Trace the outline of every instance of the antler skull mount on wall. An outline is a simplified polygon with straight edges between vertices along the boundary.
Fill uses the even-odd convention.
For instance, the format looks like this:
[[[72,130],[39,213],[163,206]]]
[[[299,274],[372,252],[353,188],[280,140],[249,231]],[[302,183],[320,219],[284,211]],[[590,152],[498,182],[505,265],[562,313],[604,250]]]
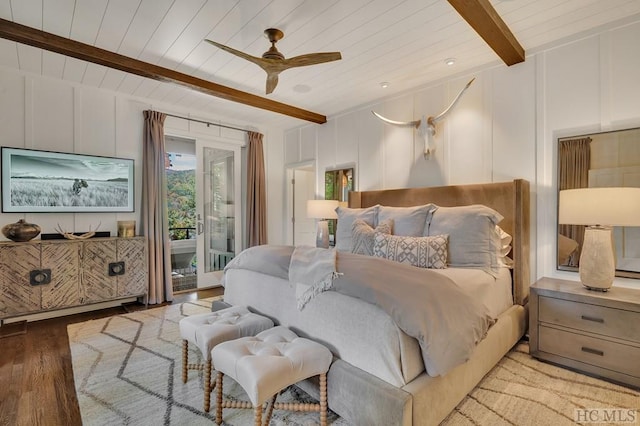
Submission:
[[[424,116],[418,120],[404,122],[391,120],[384,117],[374,111],[371,112],[381,120],[386,123],[400,127],[413,127],[417,129],[419,136],[423,138],[425,142],[424,157],[428,160],[435,150],[435,147],[433,139],[436,133],[436,123],[444,119],[447,114],[452,110],[462,96],[464,92],[468,89],[475,79],[473,77],[460,92],[449,106],[442,112],[435,117],[431,116],[428,117]]]

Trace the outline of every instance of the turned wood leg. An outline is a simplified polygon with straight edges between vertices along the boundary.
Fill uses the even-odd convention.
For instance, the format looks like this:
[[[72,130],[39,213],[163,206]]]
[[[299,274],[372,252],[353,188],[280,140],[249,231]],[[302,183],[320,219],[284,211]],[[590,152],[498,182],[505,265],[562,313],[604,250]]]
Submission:
[[[188,378],[188,367],[187,369],[188,361],[188,342],[187,340],[183,340],[182,351],[182,379],[183,383],[186,383]]]
[[[211,376],[212,364],[211,359],[205,360],[204,395],[204,411],[209,413],[210,409],[210,404],[211,390],[212,392],[211,385]]]
[[[219,425],[222,423],[222,412],[223,406],[222,402],[223,396],[223,372],[217,372],[216,384],[217,388],[216,403],[217,403],[216,412],[216,424]]]
[[[262,405],[260,405],[254,408],[255,415],[254,420],[254,425],[257,426],[262,426],[262,409],[263,411]]]
[[[320,422],[321,426],[326,426],[327,422],[327,380],[326,373],[320,374]]]
[[[278,393],[272,397],[272,398],[269,403],[267,410],[266,416],[265,425],[269,425],[272,415],[274,407],[275,402],[278,395]]]

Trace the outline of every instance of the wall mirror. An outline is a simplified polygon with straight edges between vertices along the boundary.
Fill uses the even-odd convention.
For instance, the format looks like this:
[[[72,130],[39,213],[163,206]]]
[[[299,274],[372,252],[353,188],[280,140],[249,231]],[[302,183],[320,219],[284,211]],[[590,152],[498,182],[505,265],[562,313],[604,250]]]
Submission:
[[[591,187],[640,187],[640,128],[621,130],[558,138],[558,190]],[[614,227],[614,233],[616,260],[616,276],[640,279],[640,227]],[[578,271],[579,262],[585,227],[584,225],[558,225],[557,246],[558,251],[557,264],[559,270]]]
[[[347,168],[332,170],[327,170],[325,173],[325,199],[336,200],[344,202],[348,202],[348,192],[354,190],[354,168]]]
[[[326,200],[338,200],[346,206],[349,191],[355,190],[354,167],[346,167],[348,168],[333,169],[325,171],[325,184],[324,195]],[[334,219],[329,221],[329,231],[330,245],[335,245],[335,233],[337,221]]]

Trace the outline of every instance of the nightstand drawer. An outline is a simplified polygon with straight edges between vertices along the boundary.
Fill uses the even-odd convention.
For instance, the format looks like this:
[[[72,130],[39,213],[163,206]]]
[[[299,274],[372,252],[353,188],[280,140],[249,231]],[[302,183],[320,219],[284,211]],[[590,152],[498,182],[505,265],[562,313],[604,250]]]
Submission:
[[[544,326],[539,326],[539,350],[585,363],[633,376],[640,377],[640,348],[616,343],[578,334],[568,332]]]
[[[539,321],[608,336],[615,337],[640,343],[640,320],[640,313],[571,301],[541,296],[539,300]]]

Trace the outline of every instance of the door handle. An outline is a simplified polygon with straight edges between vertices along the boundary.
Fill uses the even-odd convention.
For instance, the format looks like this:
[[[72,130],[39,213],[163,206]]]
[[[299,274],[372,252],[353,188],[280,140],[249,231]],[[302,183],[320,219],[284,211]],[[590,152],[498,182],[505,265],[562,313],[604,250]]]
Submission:
[[[203,222],[198,222],[197,225],[197,235],[201,235],[204,231],[204,226]]]

